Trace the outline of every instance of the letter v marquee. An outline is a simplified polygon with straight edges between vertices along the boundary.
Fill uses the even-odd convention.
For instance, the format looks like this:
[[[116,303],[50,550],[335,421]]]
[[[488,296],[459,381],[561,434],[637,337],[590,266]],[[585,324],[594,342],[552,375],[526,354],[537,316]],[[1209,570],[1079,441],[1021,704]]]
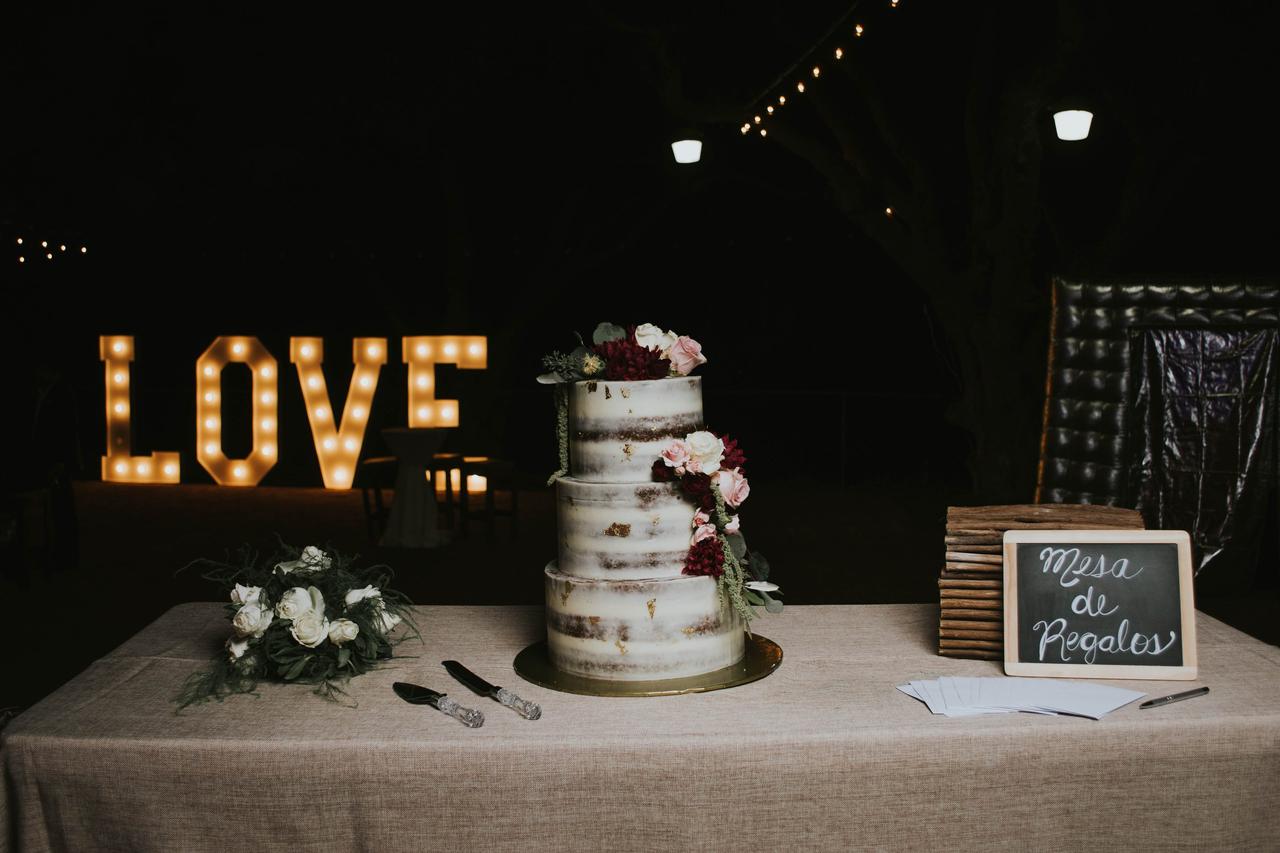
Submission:
[[[323,340],[315,337],[292,337],[290,341],[290,360],[296,366],[325,487],[331,489],[351,488],[381,367],[387,361],[387,342],[385,338],[356,338],[353,342],[354,368],[339,427],[335,428],[336,417],[332,408],[323,373]]]

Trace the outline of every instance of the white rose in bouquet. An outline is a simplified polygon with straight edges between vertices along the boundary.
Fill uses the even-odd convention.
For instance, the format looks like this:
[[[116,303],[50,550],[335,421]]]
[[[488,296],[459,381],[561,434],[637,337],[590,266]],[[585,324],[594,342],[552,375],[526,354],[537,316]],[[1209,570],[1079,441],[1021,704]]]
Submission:
[[[331,642],[339,646],[347,642],[354,640],[359,634],[359,626],[353,621],[343,618],[336,621],[330,624],[328,636]]]
[[[290,632],[297,642],[309,648],[316,648],[328,638],[330,630],[330,624],[321,611],[309,610],[293,620],[290,627]]]
[[[230,596],[232,602],[240,605],[251,604],[259,604],[262,590],[260,587],[254,587],[236,584]]]
[[[687,468],[695,473],[713,474],[718,470],[724,453],[724,442],[709,431],[698,431],[688,435],[685,440],[690,454],[690,463]]]
[[[257,604],[246,604],[239,609],[232,620],[233,627],[239,637],[261,637],[273,620],[272,611]]]
[[[303,573],[309,573],[326,570],[332,566],[332,559],[322,550],[315,546],[307,546],[302,552],[299,559],[280,563],[275,566],[274,573],[285,574],[292,572]]]
[[[348,608],[367,598],[381,598],[381,590],[371,585],[369,585],[361,589],[352,589],[347,592],[345,596],[344,603]]]
[[[276,614],[284,619],[296,619],[305,613],[313,609],[313,603],[311,594],[306,588],[295,587],[283,594],[276,608]]]
[[[378,612],[378,624],[384,634],[388,634],[402,621],[401,617],[383,609]]]
[[[238,639],[233,637],[227,639],[226,646],[230,660],[234,662],[242,658],[249,646],[249,639]]]
[[[370,584],[364,588],[349,590],[345,597],[345,605],[349,608],[367,599],[376,599],[375,606],[374,624],[385,634],[395,628],[402,620],[399,616],[389,612],[385,608],[385,604],[382,600],[381,591]]]

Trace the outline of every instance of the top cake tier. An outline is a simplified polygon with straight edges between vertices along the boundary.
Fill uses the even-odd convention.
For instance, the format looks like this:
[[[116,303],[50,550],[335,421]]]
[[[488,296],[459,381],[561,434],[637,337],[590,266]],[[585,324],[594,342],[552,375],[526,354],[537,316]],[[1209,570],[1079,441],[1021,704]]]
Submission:
[[[701,377],[687,376],[653,380],[631,381],[592,380],[572,383],[569,390],[569,444],[571,477],[587,482],[634,483],[650,481],[652,464],[673,438],[681,438],[704,427]]]

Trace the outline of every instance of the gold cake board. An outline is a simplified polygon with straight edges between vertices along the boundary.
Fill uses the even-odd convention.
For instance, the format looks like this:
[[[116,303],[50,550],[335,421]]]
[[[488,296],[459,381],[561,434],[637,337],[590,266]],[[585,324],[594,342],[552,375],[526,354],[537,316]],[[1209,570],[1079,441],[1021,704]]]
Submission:
[[[631,697],[667,696],[726,689],[750,683],[767,677],[782,664],[783,651],[775,642],[759,635],[746,637],[744,658],[736,664],[704,674],[688,677],[642,681],[624,681],[592,678],[562,672],[551,664],[545,640],[529,645],[517,655],[513,663],[516,673],[525,680],[542,687],[563,692],[592,696]]]

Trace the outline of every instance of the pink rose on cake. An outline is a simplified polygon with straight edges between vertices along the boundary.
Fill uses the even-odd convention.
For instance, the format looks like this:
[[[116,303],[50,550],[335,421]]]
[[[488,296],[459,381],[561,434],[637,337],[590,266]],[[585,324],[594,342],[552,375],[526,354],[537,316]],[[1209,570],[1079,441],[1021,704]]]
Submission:
[[[662,459],[668,467],[677,469],[677,473],[683,473],[684,466],[688,463],[691,454],[688,443],[682,439],[675,439],[661,453]]]
[[[707,362],[707,358],[702,353],[702,348],[700,344],[687,336],[680,336],[671,347],[668,356],[674,371],[680,375],[688,375],[697,367]]]
[[[746,477],[741,474],[739,469],[721,470],[718,474],[717,486],[726,504],[735,508],[745,501],[749,494],[749,487]]]
[[[717,530],[715,524],[706,523],[697,527],[691,538],[691,545],[696,545],[702,541],[715,538],[717,534]]]

